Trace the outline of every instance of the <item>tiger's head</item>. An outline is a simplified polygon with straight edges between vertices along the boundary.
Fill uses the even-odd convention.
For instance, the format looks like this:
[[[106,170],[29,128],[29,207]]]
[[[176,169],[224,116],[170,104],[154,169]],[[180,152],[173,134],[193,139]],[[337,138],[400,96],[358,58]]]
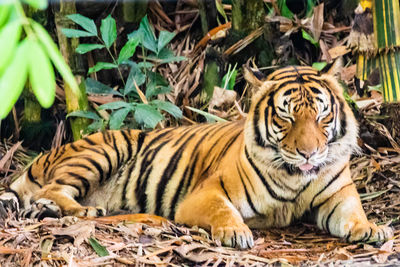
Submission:
[[[357,138],[358,126],[353,114],[342,95],[342,88],[334,77],[329,74],[321,74],[316,70],[310,67],[290,66],[274,72],[264,79],[261,73],[245,67],[244,74],[245,78],[256,90],[246,123],[245,138],[246,149],[250,155],[270,168],[282,169],[289,174],[309,175],[318,173],[324,167],[338,161],[348,160],[351,153],[357,149]]]

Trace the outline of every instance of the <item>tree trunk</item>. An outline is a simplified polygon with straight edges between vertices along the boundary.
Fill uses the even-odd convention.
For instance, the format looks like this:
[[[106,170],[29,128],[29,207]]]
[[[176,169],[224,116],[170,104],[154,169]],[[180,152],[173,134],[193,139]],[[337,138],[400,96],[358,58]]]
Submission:
[[[148,4],[148,0],[135,1],[127,0],[123,0],[122,11],[123,17],[125,22],[138,23],[140,22],[142,18],[146,15],[147,11]]]
[[[67,84],[64,84],[65,95],[66,99],[67,111],[69,113],[78,110],[88,110],[89,107],[86,92],[84,85],[84,80],[83,76],[85,72],[82,56],[76,53],[75,50],[79,43],[78,39],[74,38],[67,38],[61,31],[62,28],[74,28],[74,23],[65,16],[67,15],[76,13],[75,1],[69,1],[61,0],[58,5],[59,9],[55,13],[55,20],[58,40],[61,52],[65,60],[75,75],[77,81],[80,85],[81,93],[80,95],[75,95]],[[85,118],[71,118],[70,120],[71,128],[74,140],[77,140],[81,138],[84,131],[89,124],[89,120]]]
[[[247,33],[247,34],[261,26],[265,23],[265,15],[264,4],[263,0],[232,0],[232,29],[238,32]]]

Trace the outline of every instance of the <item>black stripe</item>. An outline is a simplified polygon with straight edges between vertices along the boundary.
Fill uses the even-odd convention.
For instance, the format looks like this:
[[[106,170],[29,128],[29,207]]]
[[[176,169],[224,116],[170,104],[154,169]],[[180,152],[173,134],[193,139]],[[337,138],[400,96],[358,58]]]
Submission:
[[[96,145],[96,143],[91,140],[87,137],[83,138],[82,140],[91,145]]]
[[[35,179],[32,174],[32,167],[31,165],[28,169],[27,174],[30,181],[35,184],[41,188],[43,187],[35,180]]]
[[[103,170],[101,165],[96,161],[89,157],[82,157],[82,159],[84,159],[90,162],[97,170],[99,174],[99,177],[101,180],[103,176],[104,178],[104,170]]]
[[[307,189],[307,188],[311,183],[311,181],[308,182],[297,194],[294,198],[290,199],[285,198],[280,196],[274,191],[273,190],[266,180],[264,176],[261,173],[261,172],[255,164],[249,155],[246,146],[245,150],[245,154],[247,159],[251,166],[258,176],[263,183],[265,187],[271,196],[272,197],[277,200],[284,202],[295,202],[297,198],[303,191]]]
[[[80,151],[79,150],[78,146],[77,148],[75,144],[76,143],[70,143],[70,149],[71,147],[73,151],[74,150],[76,152]]]
[[[170,209],[169,219],[174,219],[174,217],[176,210],[177,205],[179,198],[181,195],[185,196],[192,180],[193,180],[193,175],[195,170],[196,164],[198,161],[199,153],[196,153],[196,155],[193,159],[191,163],[186,168],[179,184],[177,189],[171,202]],[[182,187],[185,185],[185,188]]]
[[[133,153],[132,149],[132,145],[131,140],[128,136],[126,131],[121,131],[121,133],[122,135],[125,140],[127,147],[128,155],[127,160],[130,160],[132,157],[132,153]]]
[[[78,191],[78,198],[81,199],[82,197],[82,193],[81,188],[77,185],[73,183],[68,183],[64,181],[62,180],[64,179],[56,179],[55,182],[60,185],[66,186],[70,186],[74,188]],[[75,198],[76,200],[76,197]]]
[[[184,150],[189,141],[195,137],[195,136],[199,133],[195,132],[188,137],[171,157],[171,158],[166,168],[163,173],[159,182],[157,186],[156,201],[156,208],[155,213],[158,215],[164,215],[161,213],[162,201],[168,180],[172,178],[175,171],[176,171]],[[182,137],[178,138],[182,140]]]
[[[214,126],[208,127],[204,126],[204,128],[207,132],[199,138],[199,140],[196,144],[193,149],[193,152],[196,152],[196,156],[192,157],[190,162],[186,167],[184,172],[179,183],[178,187],[175,192],[174,196],[172,199],[170,206],[170,212],[168,218],[173,219],[178,200],[182,193],[182,191],[184,191],[183,195],[186,195],[187,190],[190,185],[195,169],[199,156],[198,146],[212,133],[215,131],[221,130],[220,129],[219,125],[215,124]]]
[[[283,71],[279,73],[273,75],[268,78],[269,80],[273,80],[277,81],[289,78],[297,78],[299,75],[299,73],[297,73],[292,70],[287,70],[289,71]],[[317,73],[315,72],[302,72],[304,73],[300,73],[300,75],[304,76],[317,76]],[[287,74],[288,74],[283,77],[277,78],[276,77],[286,73]],[[289,75],[292,73],[293,73],[293,75]],[[305,71],[307,70],[302,70]],[[306,77],[308,78],[310,77]]]
[[[325,226],[328,233],[331,234],[331,233],[329,225],[330,220],[336,209],[342,202],[338,202],[331,211],[327,217]]]
[[[109,155],[105,149],[103,148],[99,148],[99,149],[92,147],[82,147],[86,150],[88,150],[98,154],[105,157],[107,161],[108,165],[107,174],[104,176],[100,176],[99,179],[99,183],[102,184],[104,180],[109,180],[107,179],[111,178],[113,168],[112,161]]]
[[[239,167],[241,171],[244,175],[247,181],[250,185],[253,192],[255,193],[255,189],[249,177],[245,171],[242,165],[242,163],[243,162],[239,161]]]
[[[262,136],[261,138],[261,133],[259,127],[258,128],[258,123],[260,119],[260,106],[267,96],[267,94],[264,94],[262,98],[256,103],[253,114],[253,130],[255,137],[255,138],[257,145],[262,147],[264,146],[264,142]],[[267,118],[266,119],[267,121]]]
[[[107,152],[104,148],[101,148],[101,149],[103,153],[103,155],[106,159],[108,163],[108,170],[106,176],[106,180],[111,178],[113,168],[112,161],[109,154]],[[101,176],[100,185],[103,181],[103,179]]]
[[[314,208],[314,203],[315,199],[327,189],[333,182],[337,180],[344,171],[346,169],[347,165],[345,165],[329,182],[325,185],[323,189],[322,189],[315,195],[314,196],[310,204],[310,210]],[[320,206],[322,205],[317,205]]]
[[[125,208],[126,206],[126,201],[127,187],[129,183],[132,179],[131,177],[133,174],[133,170],[136,166],[137,158],[143,145],[146,134],[145,132],[140,132],[138,135],[136,148],[136,152],[134,156],[133,162],[131,164],[127,173],[128,175],[124,183],[122,197],[122,207]],[[139,176],[138,179],[139,181]]]
[[[245,183],[244,182],[243,177],[238,165],[236,165],[237,171],[241,180],[243,187],[245,191],[247,201],[251,208],[254,213],[260,216],[262,216],[262,214],[257,211],[252,200]]]
[[[137,179],[137,183],[135,191],[137,201],[140,208],[140,212],[142,213],[146,212],[147,206],[147,193],[146,195],[147,185],[148,179],[153,169],[152,165],[151,164],[158,153],[164,146],[170,142],[170,140],[169,139],[158,145],[155,149],[149,150],[143,158],[139,174]],[[151,153],[151,157],[149,160],[148,158]]]
[[[163,138],[174,129],[172,128],[170,129],[169,129],[162,133],[158,135],[149,142],[146,147],[141,153],[142,157],[146,152],[147,154],[148,149],[149,149],[158,141]],[[140,141],[140,137],[139,135],[139,139]]]
[[[116,153],[117,161],[117,165],[118,167],[121,163],[120,152],[118,149],[118,145],[117,147],[115,135],[114,133],[111,133],[112,139],[112,145]]]
[[[81,181],[82,184],[85,189],[85,191],[84,195],[81,196],[84,196],[89,192],[90,188],[90,184],[88,180],[84,177],[78,174],[70,172],[67,172],[67,174]]]
[[[238,133],[231,137],[229,141],[225,144],[223,149],[219,154],[216,160],[216,162],[219,162],[225,155],[229,149],[234,143],[243,131],[241,128],[240,131]]]
[[[220,185],[223,190],[225,195],[226,195],[228,199],[232,204],[232,201],[224,185],[224,183],[222,178],[220,175],[219,179],[220,181]]]
[[[328,197],[322,202],[317,205],[312,209],[317,210],[329,201],[334,195],[342,190],[347,187],[353,185],[352,181],[351,183],[347,184],[343,186],[338,190]]]
[[[7,192],[9,192],[15,195],[16,197],[20,208],[22,208],[23,203],[22,202],[17,192],[11,189],[12,188],[8,188],[4,191]]]

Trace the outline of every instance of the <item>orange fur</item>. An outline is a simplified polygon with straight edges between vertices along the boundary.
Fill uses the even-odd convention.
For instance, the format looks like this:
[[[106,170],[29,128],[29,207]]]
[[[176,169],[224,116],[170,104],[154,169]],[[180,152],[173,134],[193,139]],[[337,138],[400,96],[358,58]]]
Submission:
[[[247,119],[243,121],[172,128],[146,132],[135,130],[109,131],[92,135],[82,140],[64,146],[39,157],[25,173],[10,186],[11,191],[0,197],[0,204],[15,196],[19,198],[19,205],[26,210],[25,215],[39,218],[45,215],[47,210],[65,215],[96,216],[126,208],[132,212],[157,214],[188,225],[196,225],[211,229],[213,237],[226,245],[246,248],[254,245],[251,228],[282,227],[307,216],[321,228],[348,241],[381,241],[392,237],[391,229],[384,226],[376,226],[368,221],[362,208],[358,194],[350,176],[349,163],[350,154],[356,149],[357,122],[342,96],[340,86],[332,76],[322,75],[310,67],[288,67],[276,71],[265,80],[257,78],[250,70],[245,69],[245,79],[258,90],[253,99]]]

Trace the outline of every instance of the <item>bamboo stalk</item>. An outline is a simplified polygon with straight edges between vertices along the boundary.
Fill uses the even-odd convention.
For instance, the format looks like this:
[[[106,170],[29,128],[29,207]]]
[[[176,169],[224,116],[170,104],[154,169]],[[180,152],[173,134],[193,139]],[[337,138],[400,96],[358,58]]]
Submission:
[[[54,12],[55,14],[55,22],[57,31],[57,35],[61,53],[74,74],[77,81],[80,86],[80,94],[75,94],[69,86],[65,82],[64,87],[66,100],[67,110],[68,113],[78,110],[88,110],[89,108],[83,77],[84,72],[82,57],[74,51],[79,44],[78,38],[67,38],[61,31],[62,28],[74,28],[74,23],[65,17],[67,15],[76,13],[75,1],[69,1],[61,0],[59,3],[59,10]],[[71,118],[70,120],[71,128],[74,140],[82,139],[82,134],[89,124],[89,120],[85,118]]]
[[[373,3],[373,17],[374,21],[375,45],[379,52],[378,59],[379,57],[379,66],[382,84],[383,86],[383,94],[385,102],[398,102],[400,98],[400,50],[399,52],[400,44],[400,9],[398,0],[375,0]]]

